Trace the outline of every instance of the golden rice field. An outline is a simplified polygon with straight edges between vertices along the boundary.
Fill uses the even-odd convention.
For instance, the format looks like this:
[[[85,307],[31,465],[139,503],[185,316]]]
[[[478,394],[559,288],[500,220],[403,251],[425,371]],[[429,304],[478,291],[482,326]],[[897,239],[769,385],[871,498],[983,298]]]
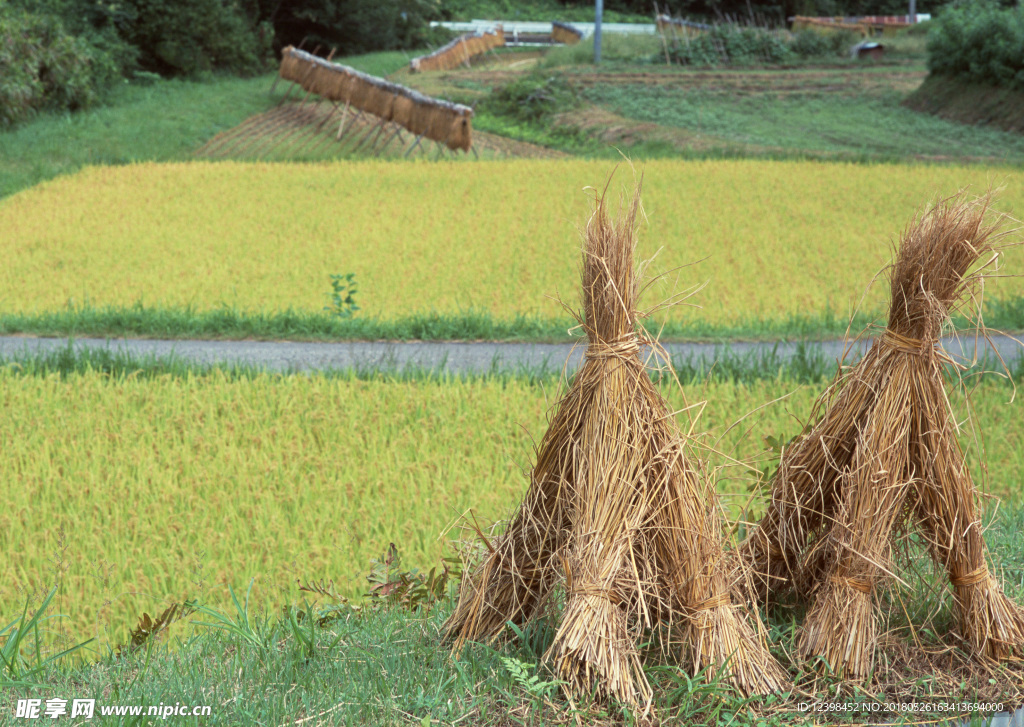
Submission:
[[[229,380],[221,374],[187,378],[110,379],[98,374],[40,377],[19,375],[0,370],[0,439],[4,444],[0,478],[6,485],[6,503],[0,514],[0,611],[7,624],[25,603],[20,589],[48,589],[61,527],[66,535],[61,612],[71,615],[66,627],[75,636],[122,642],[135,617],[189,597],[229,611],[228,584],[243,591],[252,577],[257,605],[300,601],[295,579],[334,578],[343,593],[358,594],[371,558],[395,541],[409,566],[433,566],[442,552],[445,530],[471,507],[484,522],[506,517],[524,492],[532,442],[541,438],[555,389],[513,381],[387,383],[297,376]],[[792,392],[793,384],[775,381],[749,385],[714,383],[698,393],[709,401],[699,427],[715,433],[721,454],[745,458],[764,452],[763,436],[795,433],[819,387],[804,387],[753,415],[722,437],[722,428],[758,406]],[[1007,405],[1012,389],[992,379],[975,392],[976,420],[985,432],[988,490],[1000,495],[1019,494],[1024,477],[1024,445],[1018,405]],[[734,513],[750,498],[751,475],[733,466],[718,483]],[[685,403],[677,390],[669,401],[677,410]]]
[[[518,313],[563,316],[554,294],[576,304],[578,243],[577,228],[588,216],[590,187],[602,187],[616,166],[608,162],[521,160],[479,164],[366,162],[329,164],[185,163],[92,168],[41,184],[0,202],[0,312],[35,312],[76,304],[216,307],[224,305],[246,310],[323,309],[332,273],[355,273],[362,315],[388,319],[413,313],[485,310],[502,319]],[[1020,217],[1024,211],[1024,176],[1020,171],[985,168],[763,161],[650,161],[643,164],[646,221],[641,232],[641,255],[659,254],[650,270],[663,272],[701,260],[653,288],[645,302],[658,303],[672,291],[709,281],[697,300],[704,310],[681,307],[666,315],[717,323],[779,318],[826,309],[845,317],[890,255],[890,245],[918,206],[967,185],[980,192],[992,185],[1006,185],[997,206]],[[988,293],[1014,297],[1024,293],[1022,279],[992,280]],[[612,189],[616,191],[633,176],[627,164],[620,164]],[[863,307],[877,311],[885,293],[877,285]],[[1017,249],[1007,270],[1021,272],[1024,253]]]

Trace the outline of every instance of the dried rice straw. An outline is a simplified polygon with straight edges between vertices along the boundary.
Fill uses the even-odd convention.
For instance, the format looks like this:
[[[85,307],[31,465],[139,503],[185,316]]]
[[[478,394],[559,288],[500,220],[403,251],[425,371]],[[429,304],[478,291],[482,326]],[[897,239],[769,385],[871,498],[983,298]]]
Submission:
[[[637,328],[637,281],[633,264],[640,190],[615,226],[608,219],[603,196],[586,228],[582,266],[583,312],[577,316],[589,339],[584,362],[559,405],[540,444],[528,492],[503,535],[490,544],[488,555],[464,581],[457,608],[444,627],[457,651],[468,640],[492,641],[504,635],[506,623],[523,624],[549,610],[558,584],[565,588],[565,606],[554,640],[545,655],[571,698],[596,692],[649,711],[652,697],[637,647],[645,633],[658,633],[664,650],[687,652],[690,669],[722,668],[738,688],[748,694],[776,691],[786,685],[786,675],[767,650],[760,620],[732,602],[728,586],[713,484],[693,457],[640,357],[640,345],[658,345]]]
[[[305,90],[331,100],[348,104],[355,108],[401,125],[413,133],[444,144],[451,149],[469,151],[472,144],[472,124],[473,110],[469,107],[430,97],[404,86],[375,77],[288,46],[283,50],[279,74],[281,78],[296,82]],[[488,42],[497,43],[497,34],[487,34]]]
[[[908,225],[890,273],[891,299],[888,327],[856,367],[841,373],[815,406],[825,414],[809,433],[785,451],[773,481],[768,511],[739,549],[740,560],[754,572],[755,598],[771,598],[790,588],[812,602],[797,646],[802,657],[819,655],[852,679],[870,674],[875,645],[874,590],[879,577],[891,573],[886,561],[896,529],[912,518],[926,535],[932,557],[949,572],[961,633],[977,658],[1005,659],[1024,644],[1024,613],[1006,597],[987,569],[976,491],[957,438],[957,425],[943,384],[943,368],[954,363],[937,345],[954,306],[973,295],[998,255],[1001,221],[985,223],[991,197],[971,202],[961,193],[940,203]]]

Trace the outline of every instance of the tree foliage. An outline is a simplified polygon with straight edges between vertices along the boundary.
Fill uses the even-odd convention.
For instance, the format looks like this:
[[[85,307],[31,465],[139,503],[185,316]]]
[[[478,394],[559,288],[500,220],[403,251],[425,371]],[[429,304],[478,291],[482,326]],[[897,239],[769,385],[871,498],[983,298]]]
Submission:
[[[61,22],[55,17],[8,9],[0,13],[0,127],[14,124],[30,117],[42,109],[71,110],[90,106],[100,98],[104,89],[118,77],[121,71],[116,54],[104,49],[90,37],[71,35]]]
[[[1004,8],[989,0],[976,0],[949,7],[937,20],[928,40],[929,70],[934,74],[961,78],[970,82],[981,83],[1024,91],[1024,6]]]
[[[304,47],[311,49],[319,44],[323,49],[336,48],[339,55],[348,55],[380,50],[408,49],[423,47],[429,37],[429,21],[441,18],[441,0],[303,0],[287,3],[276,0],[261,0],[261,14],[273,25],[277,48],[304,43]]]

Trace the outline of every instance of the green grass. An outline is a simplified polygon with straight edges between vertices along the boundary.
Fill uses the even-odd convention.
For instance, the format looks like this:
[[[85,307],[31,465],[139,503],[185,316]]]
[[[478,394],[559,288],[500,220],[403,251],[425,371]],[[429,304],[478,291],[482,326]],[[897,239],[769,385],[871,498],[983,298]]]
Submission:
[[[113,307],[70,306],[58,311],[34,313],[0,313],[0,335],[27,334],[50,337],[76,336],[81,337],[232,340],[375,341],[379,340],[569,342],[579,340],[575,321],[570,318],[551,319],[519,314],[505,320],[481,309],[452,314],[435,312],[384,319],[357,316],[345,319],[322,313],[293,310],[273,312],[251,312],[225,306],[211,310],[148,307],[140,303],[129,308]],[[728,341],[819,340],[844,338],[848,330],[857,332],[878,321],[878,317],[858,313],[852,321],[828,310],[765,320],[753,318],[732,324],[711,324],[701,320],[669,320],[658,330],[660,341]],[[990,328],[1003,331],[1024,331],[1024,298],[1004,300],[993,299],[985,301],[985,323]],[[959,329],[968,324],[958,316],[954,321]]]
[[[642,141],[626,147],[634,158],[766,156],[770,158],[800,158],[839,154],[854,161],[917,157],[987,158],[1018,164],[1024,157],[1022,136],[954,124],[900,108],[898,94],[855,96],[816,94],[783,97],[674,90],[657,87],[610,85],[588,90],[587,98],[626,116],[713,136],[716,144],[684,151],[662,142]],[[106,106],[76,113],[48,114],[0,135],[0,198],[85,165],[184,160],[211,137],[272,106],[282,94],[269,95],[273,74],[251,79],[215,77],[202,81],[139,81],[114,89]],[[551,123],[523,124],[482,111],[474,121],[476,128],[590,157],[613,158],[619,150],[571,129],[552,128]],[[604,44],[605,70],[662,70],[657,37],[608,36]],[[387,75],[405,66],[413,53],[390,51],[338,60],[375,75]],[[544,65],[568,66],[589,64],[593,50],[584,42],[577,46],[552,49]],[[920,38],[898,38],[891,40],[897,55],[912,56],[919,51]]]
[[[608,34],[602,37],[602,70],[622,70],[630,66],[650,66],[650,70],[669,70],[665,61],[665,43],[660,34]],[[572,46],[555,46],[546,53],[541,63],[542,67],[593,66],[594,44],[592,36]],[[926,39],[922,36],[899,35],[885,38],[886,63],[914,61],[923,63],[926,58]],[[786,67],[819,66],[861,68],[863,63],[847,56],[802,58],[793,53],[785,62]],[[728,67],[734,70],[746,67],[741,65]],[[674,66],[672,70],[678,71],[680,66]],[[668,44],[673,42],[670,34]],[[758,67],[764,64],[753,64]]]
[[[47,526],[24,527],[38,513],[14,501],[0,520],[18,550],[38,550],[37,565],[11,568],[5,582],[0,647],[9,657],[24,603],[30,616],[54,583],[60,584],[46,614],[66,613],[78,627],[61,634],[64,618],[43,621],[42,648],[24,631],[17,668],[0,668],[0,714],[13,714],[15,700],[27,697],[96,698],[99,706],[196,704],[214,707],[198,724],[285,724],[309,716],[325,724],[467,724],[494,725],[551,723],[571,712],[538,662],[552,633],[541,625],[492,649],[474,645],[453,661],[440,645],[440,625],[453,606],[450,590],[436,601],[419,591],[417,608],[359,596],[382,577],[368,559],[394,541],[409,566],[432,568],[438,529],[465,509],[440,502],[461,488],[479,487],[470,500],[484,518],[506,512],[522,492],[529,437],[539,438],[557,373],[536,371],[533,379],[488,375],[465,381],[410,371],[394,377],[352,374],[341,386],[302,376],[267,377],[251,370],[219,372],[107,354],[76,355],[68,350],[21,360],[18,374],[0,370],[7,408],[6,461],[38,473],[22,476],[39,509],[54,509]],[[794,610],[786,606],[771,613],[769,642],[804,691],[748,703],[721,684],[680,675],[658,653],[646,656],[659,719],[681,724],[806,725],[822,716],[796,711],[798,702],[860,700],[951,701],[951,695],[973,700],[999,687],[967,680],[964,686],[906,681],[865,694],[827,677],[817,682],[787,659],[795,643]],[[725,360],[699,394],[709,399],[700,425],[723,434],[715,449],[733,454],[739,440],[748,440],[742,457],[761,449],[761,436],[793,433],[830,370],[810,349],[796,365],[777,368],[770,357]],[[991,478],[1012,492],[985,536],[1001,576],[1015,598],[1024,592],[1023,509],[1019,492],[1019,430],[1007,387],[985,384],[976,391],[977,420],[984,429]],[[941,607],[924,585],[938,578],[919,560],[900,571],[913,587],[900,593],[915,624],[937,623],[941,635],[950,631],[948,592]],[[155,618],[170,602],[202,606],[171,627],[160,642],[145,639],[137,650],[115,655],[145,609]],[[398,502],[379,493],[394,483],[438,482],[433,498],[412,498],[415,515],[389,519]],[[315,520],[345,488],[365,491],[366,509],[347,530],[336,517]],[[96,520],[87,513],[121,490],[132,495],[125,514]],[[635,715],[609,705],[594,707],[583,722],[633,723]],[[313,510],[277,518],[283,533],[271,538],[265,529],[273,518],[266,492],[288,511],[302,503]],[[40,663],[95,634],[104,637],[74,654],[90,662]],[[94,617],[82,617],[79,590],[100,590],[102,608]],[[225,528],[227,514],[246,498],[259,504],[245,521]],[[775,404],[726,434],[721,433],[738,415],[786,394]],[[360,547],[352,573],[327,555]],[[198,547],[189,544],[190,531],[214,523],[217,530]],[[315,594],[296,587],[321,578],[338,580]],[[95,538],[128,525],[123,535],[104,548]],[[900,610],[890,616],[893,633],[907,641]],[[684,384],[700,385],[704,372],[682,370]],[[26,389],[51,392],[58,398],[47,400],[19,396]],[[502,504],[483,507],[482,502],[505,485]],[[67,507],[70,482],[83,505]],[[919,633],[929,647],[947,649],[926,632]],[[325,479],[329,489],[317,491],[315,479]],[[295,442],[293,426],[309,434]],[[246,584],[257,577],[248,603]],[[34,690],[10,682],[40,683]],[[359,531],[366,547],[350,541]],[[180,517],[152,516],[165,509]],[[145,568],[168,571],[138,575]]]
[[[18,128],[0,134],[0,198],[56,176],[73,172],[86,165],[126,164],[135,161],[185,159],[207,139],[270,107],[275,101],[268,93],[272,75],[249,79],[219,78],[207,82],[163,80],[148,85],[130,84],[116,90],[108,105],[77,113],[43,116]]]
[[[652,64],[660,66],[664,64],[663,43],[660,35],[632,34],[602,34],[602,70],[614,69],[626,65],[645,65]],[[574,45],[552,47],[545,55],[541,62],[544,67],[584,66],[593,64],[594,56],[594,40],[591,36]]]
[[[966,125],[979,125],[1021,134],[1024,130],[1024,92],[969,83],[956,79],[929,75],[921,86],[902,102],[905,106],[918,112],[928,113]]]
[[[88,165],[116,165],[142,161],[188,160],[200,146],[215,135],[276,104],[283,93],[269,94],[276,73],[249,79],[215,77],[198,81],[167,80],[127,83],[113,91],[107,105],[81,112],[43,115],[12,130],[0,132],[0,198],[62,174],[68,174]],[[337,60],[372,74],[392,73],[409,61],[405,53],[390,51]]]
[[[380,598],[343,605],[322,596],[314,605],[293,587],[273,611],[251,608],[243,584],[236,584],[234,605],[226,610],[211,609],[197,593],[199,610],[186,614],[174,638],[147,639],[122,654],[100,653],[90,644],[75,656],[88,656],[89,662],[62,660],[40,665],[53,654],[34,650],[31,627],[20,649],[22,674],[41,666],[25,679],[38,687],[15,686],[9,673],[0,674],[0,714],[12,715],[18,698],[96,699],[96,712],[117,705],[210,705],[210,716],[180,723],[211,725],[280,725],[311,717],[314,724],[403,725],[458,724],[491,725],[560,723],[573,715],[541,657],[553,634],[552,623],[538,622],[494,647],[471,644],[454,659],[440,644],[443,622],[454,606],[453,591],[409,609]],[[823,715],[798,711],[799,702],[915,702],[988,701],[994,687],[974,675],[947,691],[930,676],[925,682],[908,676],[885,687],[858,689],[831,677],[802,672],[786,655],[795,653],[793,610],[785,608],[768,613],[769,644],[796,679],[799,690],[766,698],[744,699],[711,674],[691,679],[655,653],[646,654],[645,670],[655,689],[655,719],[672,723],[773,727],[792,724],[863,723],[869,716],[855,711]],[[1024,507],[1004,508],[986,535],[1010,593],[1019,599],[1024,589],[1024,547],[1017,534],[1024,525]],[[935,579],[926,564],[904,606],[919,625],[935,607],[934,597],[924,585]],[[636,714],[616,704],[579,705],[584,723],[636,724]],[[888,715],[887,724],[919,724],[920,714]],[[897,623],[896,637],[909,641],[909,630]],[[122,724],[157,724],[160,720],[128,719]],[[938,645],[932,634],[919,633],[928,647]],[[11,633],[0,631],[0,645],[12,643]],[[56,623],[44,622],[38,630],[56,630]],[[884,714],[870,714],[876,723]]]
[[[336,62],[352,67],[365,73],[380,77],[385,77],[408,65],[412,58],[428,51],[424,50],[418,51],[381,51],[359,55],[332,59]]]
[[[849,96],[825,92],[781,95],[754,93],[734,93],[673,88],[660,85],[596,85],[583,92],[586,99],[630,118],[688,130],[727,142],[775,148],[783,152],[838,153],[890,159],[925,157],[952,159],[985,158],[1002,163],[1020,164],[1024,159],[1024,136],[986,128],[966,126],[914,112],[899,105],[903,95],[892,91],[866,95]]]

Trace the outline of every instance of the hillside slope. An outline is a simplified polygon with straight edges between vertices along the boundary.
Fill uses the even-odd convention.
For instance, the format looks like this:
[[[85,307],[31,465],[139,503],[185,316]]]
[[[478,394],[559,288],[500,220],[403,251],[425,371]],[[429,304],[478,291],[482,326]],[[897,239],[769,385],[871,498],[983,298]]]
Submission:
[[[948,120],[970,125],[985,125],[1016,133],[1024,133],[1024,93],[995,87],[968,83],[947,77],[928,76],[920,87],[904,100],[903,105],[913,110],[932,114]]]

